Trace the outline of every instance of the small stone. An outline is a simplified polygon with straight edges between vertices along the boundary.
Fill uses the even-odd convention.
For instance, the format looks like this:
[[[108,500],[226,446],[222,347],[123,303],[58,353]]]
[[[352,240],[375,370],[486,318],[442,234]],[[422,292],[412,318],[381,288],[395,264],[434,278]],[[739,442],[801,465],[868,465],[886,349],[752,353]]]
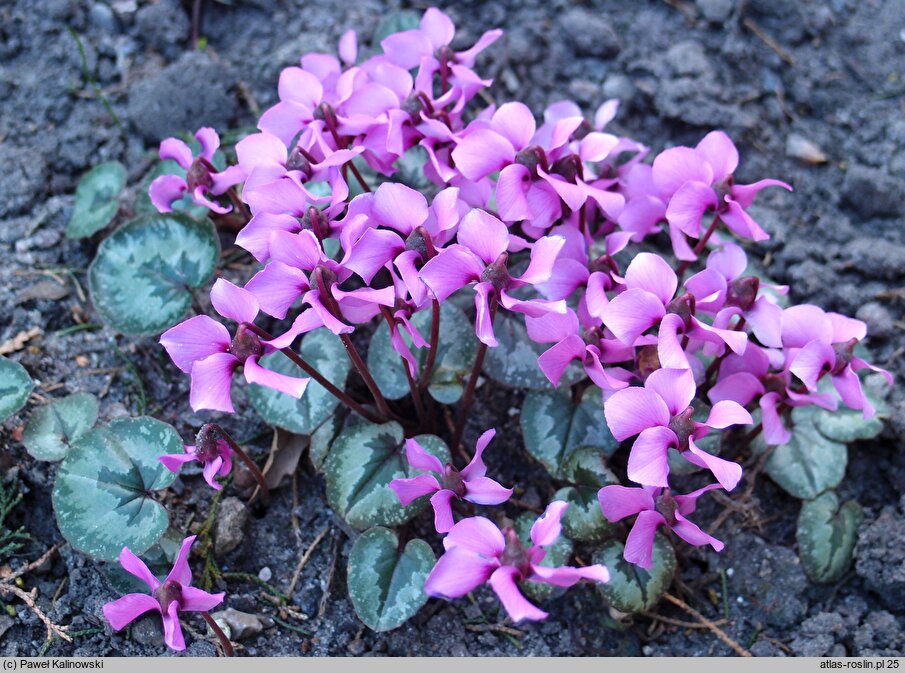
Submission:
[[[214,551],[216,556],[221,557],[237,548],[244,538],[244,529],[247,524],[249,517],[248,511],[244,503],[236,497],[228,497],[223,500],[217,513],[217,518],[214,533]]]
[[[358,638],[356,638],[349,643],[347,647],[349,653],[355,656],[359,656],[363,654],[366,650],[366,645],[364,641]]]
[[[151,646],[164,646],[164,641],[162,627],[159,614],[155,612],[154,614],[143,616],[133,623],[130,633],[133,640],[141,644]]]
[[[696,5],[703,16],[708,22],[716,24],[725,22],[730,16],[734,8],[734,0],[696,0]]]
[[[117,31],[117,21],[113,11],[106,3],[97,2],[91,6],[89,13],[89,20],[93,26],[104,32],[111,33]]]
[[[137,11],[135,19],[139,35],[148,45],[166,55],[176,55],[183,48],[183,44],[188,40],[191,28],[190,20],[186,12],[177,0],[162,0],[143,6]]]
[[[712,68],[704,47],[701,43],[695,40],[688,40],[677,43],[665,53],[666,62],[676,75],[698,77],[710,77],[712,73]]]
[[[263,567],[258,574],[259,579],[265,582],[269,582],[272,577],[272,570],[268,567]]]
[[[792,133],[787,138],[785,152],[788,157],[800,160],[808,164],[819,164],[827,162],[828,157],[817,144],[798,134]]]
[[[15,620],[8,615],[4,614],[0,616],[0,638],[15,624]]]
[[[582,8],[574,8],[567,11],[560,19],[560,23],[576,54],[604,58],[612,58],[619,54],[622,48],[620,39],[607,20],[599,15]]]
[[[622,74],[614,73],[607,76],[603,84],[603,94],[605,99],[618,99],[625,104],[633,98],[635,91],[635,86],[630,78]]]
[[[230,637],[233,640],[241,640],[255,636],[263,631],[265,624],[259,616],[252,614],[239,611],[229,607],[228,609],[211,614],[218,623],[222,620],[229,627]]]

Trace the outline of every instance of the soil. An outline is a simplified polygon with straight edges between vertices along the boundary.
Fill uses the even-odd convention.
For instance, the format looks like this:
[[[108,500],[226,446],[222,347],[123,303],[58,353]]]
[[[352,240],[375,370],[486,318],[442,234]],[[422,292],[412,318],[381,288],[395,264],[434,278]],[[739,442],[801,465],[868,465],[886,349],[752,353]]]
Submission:
[[[792,286],[792,299],[857,316],[868,323],[875,362],[905,381],[905,18],[900,0],[651,0],[572,3],[560,0],[445,3],[459,30],[456,44],[470,44],[487,28],[502,26],[507,35],[487,52],[480,69],[495,78],[495,100],[523,99],[539,114],[545,105],[568,96],[592,112],[606,98],[621,98],[622,108],[611,128],[661,149],[672,144],[695,144],[710,128],[725,128],[741,149],[740,181],[774,177],[793,184],[795,193],[767,189],[752,212],[772,235],[758,261],[769,276]],[[30,460],[16,436],[40,401],[86,390],[101,399],[101,419],[147,413],[175,425],[186,440],[208,416],[188,411],[187,383],[153,339],[125,339],[109,329],[66,331],[80,322],[100,322],[84,294],[85,272],[100,238],[72,241],[63,236],[78,178],[91,166],[112,158],[125,163],[134,195],[162,137],[210,124],[221,130],[252,126],[257,112],[275,102],[278,72],[307,51],[332,50],[341,32],[353,27],[366,42],[382,16],[402,5],[379,1],[242,0],[204,3],[204,50],[191,51],[189,12],[178,0],[138,1],[11,0],[0,7],[0,249],[0,344],[36,327],[42,333],[11,354],[39,384],[27,407],[0,427],[0,458],[6,473],[18,473],[25,500],[12,517],[33,539],[10,563],[16,567],[60,540],[49,499],[56,465]],[[824,586],[808,582],[797,559],[795,528],[799,503],[762,476],[750,502],[721,525],[724,553],[684,549],[676,591],[755,655],[901,656],[905,650],[905,404],[897,383],[886,429],[879,439],[854,445],[840,498],[857,498],[865,509],[854,566],[839,583]],[[475,603],[430,601],[413,620],[393,632],[377,634],[362,626],[345,595],[344,566],[351,546],[348,532],[326,506],[322,481],[304,459],[297,475],[298,502],[283,487],[264,516],[254,512],[236,548],[218,560],[223,571],[265,576],[285,592],[301,552],[328,526],[290,598],[309,620],[287,616],[241,642],[243,655],[729,655],[732,650],[706,629],[686,629],[643,616],[617,623],[592,587],[578,587],[544,604],[552,616],[544,623],[519,625],[520,638],[479,626],[501,620],[492,594],[478,590]],[[46,641],[45,629],[24,605],[13,601],[16,617],[0,616],[0,655],[168,655],[153,617],[115,635],[102,621],[101,605],[117,595],[99,564],[65,546],[50,564],[25,577],[48,616],[78,633],[73,644]],[[524,458],[517,418],[520,396],[489,382],[482,386],[466,441],[495,424],[499,434],[489,465],[505,482],[522,484],[521,502],[540,507],[549,497],[541,468]],[[167,496],[177,524],[205,518],[212,497],[198,476],[183,476]],[[258,584],[232,576],[224,584],[229,608],[280,617]],[[263,454],[270,435],[237,393],[239,414],[217,420]],[[190,635],[187,655],[214,655],[212,642]],[[696,619],[663,602],[654,611],[675,621]],[[803,139],[826,155],[826,162],[810,163],[800,149]],[[707,527],[722,507],[708,498],[698,517]],[[128,220],[132,198],[126,199],[116,222]],[[241,280],[246,267],[223,272]],[[85,48],[84,68],[74,34]]]

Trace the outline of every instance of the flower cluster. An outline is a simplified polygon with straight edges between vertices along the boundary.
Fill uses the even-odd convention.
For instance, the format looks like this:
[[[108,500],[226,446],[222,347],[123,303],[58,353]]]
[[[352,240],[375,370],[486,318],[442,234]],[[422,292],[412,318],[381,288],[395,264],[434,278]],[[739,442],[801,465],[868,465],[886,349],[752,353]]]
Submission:
[[[374,403],[340,397],[370,421],[395,418],[348,335],[376,319],[386,321],[418,406],[438,350],[437,335],[418,332],[412,317],[428,311],[437,325],[441,304],[463,296],[471,307],[479,357],[468,383],[471,394],[487,349],[498,347],[497,316],[523,321],[529,338],[544,349],[537,364],[555,388],[569,369],[580,373],[568,379],[578,392],[595,385],[601,392],[606,422],[617,441],[629,441],[627,477],[636,487],[606,486],[598,494],[603,514],[611,521],[637,516],[626,546],[625,559],[649,568],[655,531],[662,525],[692,545],[723,546],[690,521],[699,496],[712,489],[734,490],[743,475],[739,464],[715,454],[704,438],[725,428],[749,426],[746,438],[761,433],[769,445],[789,441],[791,409],[812,404],[832,410],[840,403],[872,415],[857,373],[872,366],[854,353],[867,334],[864,323],[810,305],[787,306],[785,288],[764,282],[751,272],[742,244],[770,238],[747,210],[762,189],[791,187],[772,178],[745,185],[735,179],[739,153],[725,132],[710,132],[694,147],[672,147],[652,156],[649,147],[605,129],[618,112],[617,101],[605,101],[590,120],[569,100],[548,106],[540,121],[519,101],[477,108],[474,98],[491,83],[475,72],[476,59],[501,33],[491,30],[466,52],[450,48],[456,30],[446,14],[429,8],[417,28],[388,36],[374,55],[361,61],[354,32],[343,36],[338,54],[308,54],[279,76],[279,102],[261,116],[257,132],[235,145],[237,163],[218,174],[210,161],[218,140],[208,128],[197,132],[204,152],[194,160],[188,147],[170,138],[161,145],[161,157],[174,157],[189,171],[186,180],[155,183],[151,194],[161,211],[186,190],[218,214],[228,207],[211,199],[228,193],[251,214],[235,241],[263,266],[242,288],[219,279],[210,296],[217,313],[238,325],[233,332],[208,316],[194,317],[166,332],[160,340],[178,367],[191,375],[191,408],[231,412],[232,374],[240,367],[246,381],[301,398],[309,379],[274,373],[259,365],[260,356],[278,349],[300,362],[296,345],[307,333],[325,328],[341,338]],[[607,581],[603,566],[549,568],[539,564],[558,534],[565,503],[554,500],[534,526],[527,549],[514,532],[474,514],[474,507],[505,504],[512,492],[487,476],[482,454],[494,432],[481,436],[471,462],[461,470],[443,463],[410,438],[404,446],[410,467],[424,473],[389,483],[404,505],[429,494],[445,551],[424,588],[432,596],[459,597],[487,580],[513,619],[545,617],[519,593],[518,581],[570,586],[582,578]],[[686,495],[674,492],[673,459],[704,469],[715,481]],[[201,459],[209,482],[230,459],[211,454]],[[255,323],[263,313],[284,328],[274,336]],[[419,181],[406,184],[403,167],[420,161]],[[468,388],[458,411],[463,419],[471,403]],[[831,379],[835,394],[818,384]]]

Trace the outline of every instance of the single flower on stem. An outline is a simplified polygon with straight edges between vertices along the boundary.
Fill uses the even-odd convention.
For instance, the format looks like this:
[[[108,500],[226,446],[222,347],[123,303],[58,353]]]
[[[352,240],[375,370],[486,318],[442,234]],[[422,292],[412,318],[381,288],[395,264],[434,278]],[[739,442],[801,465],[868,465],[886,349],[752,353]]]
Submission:
[[[561,518],[569,503],[562,501],[553,501],[530,529],[531,547],[525,548],[514,529],[509,527],[502,531],[488,519],[481,517],[464,519],[453,526],[443,541],[445,551],[426,580],[424,590],[429,596],[458,599],[487,581],[499,598],[510,617],[515,621],[544,619],[549,615],[524,598],[518,583],[526,581],[543,583],[568,588],[583,579],[608,583],[610,575],[605,567],[598,564],[582,567],[564,567],[553,568],[540,565],[546,555],[546,548],[554,544],[561,533]]]
[[[695,513],[697,498],[709,490],[720,488],[720,484],[712,484],[685,495],[672,494],[669,488],[653,487],[633,488],[614,485],[603,487],[597,494],[603,514],[609,521],[614,523],[632,515],[638,515],[626,540],[624,558],[628,561],[646,569],[651,568],[654,537],[659,526],[667,526],[686,542],[695,546],[710,545],[717,551],[721,551],[724,546],[722,542],[708,535],[686,517]]]
[[[147,584],[151,594],[130,593],[103,606],[103,614],[115,631],[119,631],[143,614],[153,610],[158,611],[162,617],[165,643],[175,651],[185,650],[185,643],[179,619],[179,612],[200,612],[205,614],[223,601],[225,593],[211,594],[191,586],[192,574],[187,561],[190,549],[197,536],[191,536],[184,539],[172,569],[163,582],[157,579],[147,566],[125,546],[122,551],[119,560],[123,569]],[[206,619],[209,624],[212,620],[207,614]],[[228,639],[223,646],[229,646]]]
[[[479,505],[494,505],[506,502],[512,494],[512,489],[507,489],[494,480],[486,476],[487,469],[482,458],[483,451],[495,435],[495,429],[490,429],[483,433],[477,442],[474,456],[466,468],[458,470],[451,464],[443,465],[438,458],[430,454],[413,438],[405,440],[406,454],[409,465],[417,469],[430,471],[412,478],[392,480],[389,486],[397,495],[403,505],[407,506],[417,498],[432,493],[431,502],[435,515],[435,527],[438,533],[447,533],[454,525],[451,503],[454,499],[467,501]]]

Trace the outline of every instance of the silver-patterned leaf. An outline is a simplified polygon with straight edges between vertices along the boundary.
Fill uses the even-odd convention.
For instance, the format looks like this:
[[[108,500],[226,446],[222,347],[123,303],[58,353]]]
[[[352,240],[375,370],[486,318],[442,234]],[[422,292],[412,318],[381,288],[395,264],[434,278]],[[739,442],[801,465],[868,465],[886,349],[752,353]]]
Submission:
[[[116,214],[118,207],[118,197],[124,188],[126,181],[126,170],[120,162],[112,161],[97,165],[82,177],[76,189],[74,208],[67,225],[66,234],[69,238],[81,238],[90,236],[107,226]]]
[[[616,525],[610,522],[604,517],[597,495],[599,489],[587,486],[566,487],[556,492],[553,499],[567,501],[569,505],[562,518],[563,533],[572,540],[579,541],[599,541],[612,536],[616,530]]]
[[[610,606],[624,613],[635,613],[651,609],[667,590],[672,582],[676,567],[676,559],[674,551],[668,540],[661,533],[657,533],[654,541],[652,561],[654,565],[648,570],[624,560],[624,544],[616,540],[607,541],[593,557],[594,563],[604,565],[609,571],[611,580],[607,583],[597,583],[597,590],[606,599]]]
[[[560,535],[553,545],[545,548],[546,554],[539,565],[552,568],[568,564],[572,553],[573,547],[572,541],[564,535]],[[520,583],[520,587],[526,596],[535,601],[542,601],[552,596],[558,589],[553,585],[541,582],[525,581]],[[533,545],[530,536],[530,531],[539,516],[531,512],[524,512],[516,519],[514,527],[522,544],[527,549]]]
[[[47,461],[58,461],[65,458],[71,444],[93,427],[98,415],[98,404],[96,398],[89,393],[76,393],[65,398],[56,400],[36,411],[31,417],[24,431],[23,442],[29,454],[38,460]]]
[[[812,500],[804,502],[799,516],[796,537],[799,547],[799,554],[806,573],[813,581],[823,583],[835,582],[842,577],[851,564],[859,526],[863,518],[862,507],[855,501],[849,501],[840,507],[838,498],[834,492],[829,491]]]
[[[34,386],[34,383],[23,366],[0,355],[0,423],[20,410],[25,404]]]

